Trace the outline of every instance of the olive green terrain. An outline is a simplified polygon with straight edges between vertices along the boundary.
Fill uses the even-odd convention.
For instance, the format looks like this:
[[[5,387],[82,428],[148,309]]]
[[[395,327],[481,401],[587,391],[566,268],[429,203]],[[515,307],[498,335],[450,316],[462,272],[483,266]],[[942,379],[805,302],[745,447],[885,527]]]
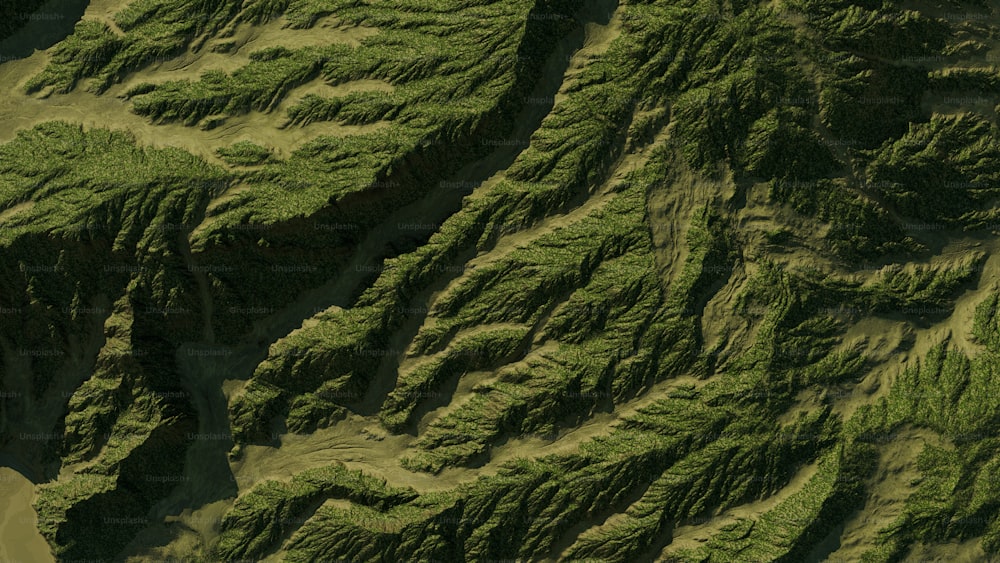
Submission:
[[[34,482],[38,528],[58,560],[333,561],[985,561],[1000,557],[1000,102],[1000,18],[986,2],[834,0],[106,0],[92,2],[69,36],[26,59],[0,63],[0,84],[15,100],[0,108],[0,275],[0,460],[15,459]]]

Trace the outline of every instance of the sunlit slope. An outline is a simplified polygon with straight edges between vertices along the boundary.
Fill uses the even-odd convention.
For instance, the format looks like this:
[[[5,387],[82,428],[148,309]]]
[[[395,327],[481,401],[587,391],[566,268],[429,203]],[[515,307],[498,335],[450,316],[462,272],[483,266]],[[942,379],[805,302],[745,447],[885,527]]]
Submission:
[[[37,471],[39,527],[59,557],[397,561],[510,559],[631,561],[984,560],[998,553],[1000,491],[993,484],[1000,399],[996,399],[1000,157],[995,106],[998,19],[985,4],[903,2],[402,2],[139,0],[115,8],[95,3],[64,42],[5,69],[13,92],[0,117],[21,127],[0,149],[0,203],[3,450]],[[107,117],[103,125],[68,113],[66,101]]]

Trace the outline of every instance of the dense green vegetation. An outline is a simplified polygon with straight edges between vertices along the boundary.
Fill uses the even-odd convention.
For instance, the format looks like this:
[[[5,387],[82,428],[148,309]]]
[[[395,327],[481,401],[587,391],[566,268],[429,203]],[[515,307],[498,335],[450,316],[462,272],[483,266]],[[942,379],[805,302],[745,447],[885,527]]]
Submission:
[[[786,410],[802,389],[855,382],[868,364],[857,352],[835,353],[832,347],[845,325],[829,312],[844,306],[860,315],[946,308],[952,296],[975,276],[982,258],[974,256],[952,268],[885,269],[866,283],[832,279],[811,270],[793,273],[766,266],[739,298],[745,312],[767,307],[752,346],[699,392],[687,391],[674,401],[699,401],[711,418],[652,424],[647,428],[686,440],[684,448],[661,446],[649,436],[627,435],[633,457],[615,457],[615,439],[627,440],[621,425],[611,441],[596,439],[585,460],[568,456],[511,464],[502,477],[488,478],[460,493],[467,502],[447,497],[385,511],[321,509],[286,544],[293,561],[347,554],[360,557],[458,556],[451,546],[457,536],[464,556],[519,557],[548,552],[567,529],[585,515],[625,508],[614,497],[591,501],[591,491],[648,491],[616,526],[582,534],[564,555],[627,561],[651,548],[665,527],[761,496],[787,483],[798,466],[817,462],[819,469],[804,488],[756,521],[744,519],[720,531],[701,552],[677,556],[724,561],[779,553],[790,561],[802,556],[834,525],[860,506],[872,457],[863,442],[837,453],[838,419],[822,409],[796,427],[769,434],[755,425]],[[428,358],[400,376],[382,409],[382,419],[392,431],[406,430],[421,402],[439,403],[444,384],[477,368],[495,371],[495,378],[474,388],[471,398],[431,422],[414,443],[417,454],[403,461],[410,469],[437,472],[454,465],[482,465],[496,441],[514,436],[556,436],[563,424],[572,427],[597,408],[632,396],[645,384],[689,370],[711,374],[722,360],[698,357],[699,339],[694,330],[702,294],[731,267],[725,221],[706,208],[687,234],[690,249],[685,267],[668,289],[660,287],[647,236],[622,238],[645,212],[637,195],[661,187],[656,181],[674,161],[664,152],[592,215],[546,233],[459,278],[434,304],[413,340],[409,354]],[[799,202],[799,211],[831,221],[859,216],[855,231],[833,235],[834,248],[850,258],[918,248],[876,203],[825,177],[845,166],[827,149],[805,111],[795,108],[754,109],[733,104],[744,120],[720,118],[715,126],[698,115],[695,94],[684,94],[674,114],[676,149],[694,167],[731,157],[748,175],[774,180],[773,197]],[[349,348],[380,350],[396,322],[391,305],[411,307],[399,285],[382,285],[383,280],[419,280],[418,273],[432,271],[432,258],[466,240],[485,203],[477,199],[446,223],[423,250],[396,260],[352,310],[320,317],[320,325],[278,345],[293,350],[322,348],[345,351],[323,362],[340,372],[344,390],[363,373],[373,374],[381,362],[348,355]],[[507,172],[509,179],[544,183],[555,199],[564,185],[588,185],[582,158],[591,143],[547,142],[548,131],[574,136],[577,129],[566,127],[576,96],[598,103],[590,94],[608,86],[602,81],[574,92],[546,121],[530,147]],[[261,395],[237,410],[237,418],[279,401],[290,376],[302,375],[312,364],[298,359],[279,373],[257,371]],[[545,209],[519,203],[513,224],[525,229],[537,224]],[[484,499],[508,498],[509,509],[495,503],[485,520],[466,517]],[[816,205],[795,192],[807,185],[828,188],[831,198]],[[485,230],[478,247],[487,250],[512,221]],[[506,191],[519,194],[513,182],[499,184],[484,201],[502,201]],[[419,533],[434,521],[453,525],[423,541]],[[724,75],[713,88],[736,92],[735,75]],[[772,94],[771,105],[802,92],[799,86]],[[655,464],[632,473],[627,458]],[[380,310],[389,323],[360,323]],[[625,21],[638,28],[652,18],[636,17]],[[664,472],[657,481],[626,480]],[[712,148],[711,138],[738,140]],[[669,412],[692,413],[692,407],[676,405]],[[605,94],[603,105],[613,107],[618,97]],[[731,475],[731,481],[710,480],[713,475]],[[569,147],[566,155],[545,148]],[[486,328],[465,338],[463,330]],[[524,332],[535,336],[525,349]]]
[[[898,559],[917,541],[940,542],[981,537],[986,553],[996,553],[1000,545],[997,540],[999,530],[994,508],[1000,500],[992,475],[998,461],[994,455],[998,406],[994,392],[997,361],[995,347],[988,345],[971,358],[943,342],[930,351],[918,367],[906,370],[892,388],[888,396],[875,404],[863,406],[850,428],[860,439],[875,443],[885,443],[909,428],[927,429],[940,438],[940,443],[926,443],[916,461],[920,479],[908,497],[899,518],[879,531],[877,542],[865,556],[871,561],[889,561]],[[976,322],[977,333],[995,340],[996,326],[987,326],[990,312],[983,312]],[[995,298],[994,294],[983,304],[987,309]]]
[[[385,483],[364,475],[360,472],[348,470],[341,465],[333,465],[298,474],[288,483],[269,481],[259,485],[238,499],[234,507],[226,516],[221,525],[222,532],[217,549],[218,554],[227,560],[262,554],[272,544],[286,532],[305,522],[324,500],[332,498],[342,498],[383,511],[412,500],[417,496],[412,490],[387,487]],[[262,523],[267,527],[258,535],[258,527]]]
[[[989,213],[984,213],[998,196],[1000,151],[996,126],[987,120],[974,115],[954,117],[935,116],[929,123],[912,126],[907,134],[876,152],[867,170],[867,177],[874,185],[887,187],[880,189],[900,213],[927,221],[943,221],[971,226],[989,219]]]
[[[102,92],[129,73],[152,63],[172,58],[188,48],[198,49],[208,37],[239,21],[261,21],[267,18],[260,10],[261,1],[255,2],[241,9],[242,2],[234,0],[141,0],[129,4],[114,16],[114,23],[122,35],[107,25],[88,20],[81,20],[72,35],[54,47],[49,66],[27,84],[27,91],[34,92],[50,87],[56,92],[66,92],[74,88],[79,79],[92,78],[88,88],[97,93]]]
[[[273,151],[267,148],[249,141],[239,141],[227,147],[221,147],[216,151],[219,156],[229,164],[245,166],[262,164],[273,158]]]
[[[41,530],[61,559],[113,559],[169,511],[225,510],[216,536],[177,525],[169,539],[207,560],[408,560],[795,561],[832,556],[850,519],[867,513],[898,435],[923,438],[896,519],[871,530],[864,561],[903,561],[917,545],[972,541],[985,557],[1000,555],[996,373],[1000,351],[999,293],[991,286],[999,185],[996,111],[953,109],[998,85],[988,60],[996,26],[933,17],[894,2],[793,0],[777,3],[701,0],[572,3],[567,1],[135,0],[106,22],[84,18],[26,84],[28,93],[53,99],[82,86],[97,96],[128,77],[127,110],[207,141],[218,167],[179,148],[143,148],[127,133],[60,122],[34,124],[0,146],[0,396],[0,446],[44,469],[36,503]],[[298,42],[249,51],[242,65],[178,80],[144,81],[141,70],[158,61],[232,48],[238,30],[280,19],[288,36],[328,23],[373,31],[355,44]],[[242,455],[278,470],[247,482],[198,482],[194,475],[234,476]],[[307,137],[292,147],[242,127],[263,124]],[[284,452],[315,440],[329,449],[277,464]]]
[[[191,295],[194,281],[184,265],[177,225],[188,224],[213,195],[223,190],[228,179],[221,170],[176,149],[141,149],[127,135],[102,129],[88,130],[54,121],[20,133],[14,141],[0,147],[0,183],[4,205],[29,203],[30,207],[3,229],[2,247],[13,262],[5,269],[4,284],[19,291],[6,294],[9,307],[23,311],[23,321],[6,315],[4,333],[16,350],[65,350],[94,330],[93,320],[105,321],[96,350],[86,344],[92,367],[88,377],[73,382],[70,394],[56,375],[74,362],[64,353],[42,355],[30,366],[34,388],[29,391],[36,402],[59,400],[69,411],[60,425],[63,437],[36,454],[47,460],[56,453],[65,463],[88,460],[88,468],[68,480],[41,487],[39,503],[41,530],[60,547],[58,553],[65,557],[110,557],[128,542],[136,528],[118,527],[109,535],[100,520],[69,518],[77,510],[139,518],[172,487],[170,483],[145,479],[151,465],[168,474],[183,471],[186,432],[195,429],[191,408],[180,391],[172,360],[176,344],[198,337],[200,321]],[[108,295],[121,295],[111,307],[94,305]],[[83,540],[91,534],[105,538],[99,545]],[[157,455],[165,455],[165,461],[152,464]],[[67,499],[67,487],[75,492]]]

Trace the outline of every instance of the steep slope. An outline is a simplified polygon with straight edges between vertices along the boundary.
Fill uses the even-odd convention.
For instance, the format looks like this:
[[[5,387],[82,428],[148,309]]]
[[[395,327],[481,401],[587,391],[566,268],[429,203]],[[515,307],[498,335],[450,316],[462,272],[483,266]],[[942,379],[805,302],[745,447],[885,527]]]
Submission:
[[[1000,140],[993,101],[1000,20],[986,4],[799,0],[563,1],[134,0],[91,4],[71,35],[45,52],[0,65],[10,96],[0,104],[0,122],[12,125],[0,148],[0,456],[34,481],[38,528],[59,559],[327,560],[882,561],[945,557],[985,560],[1000,553],[993,468],[1000,405],[996,399]]]

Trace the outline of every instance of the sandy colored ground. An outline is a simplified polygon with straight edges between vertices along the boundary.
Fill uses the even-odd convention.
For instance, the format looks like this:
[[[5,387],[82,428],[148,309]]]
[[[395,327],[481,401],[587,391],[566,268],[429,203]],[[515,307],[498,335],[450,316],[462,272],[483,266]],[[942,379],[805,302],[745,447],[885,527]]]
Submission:
[[[790,480],[787,485],[775,494],[762,500],[749,503],[718,513],[706,522],[676,527],[673,531],[672,539],[668,547],[662,551],[656,561],[669,561],[669,555],[681,549],[696,549],[700,547],[713,535],[719,532],[722,526],[729,524],[740,518],[757,518],[761,514],[772,509],[806,485],[818,470],[818,463],[813,462],[800,468]]]
[[[555,441],[534,437],[512,439],[494,448],[490,462],[480,469],[450,468],[436,476],[406,471],[398,460],[412,451],[413,436],[386,434],[373,416],[354,414],[336,426],[305,436],[281,435],[280,447],[248,446],[241,461],[210,464],[193,463],[201,459],[219,460],[231,443],[203,443],[189,452],[188,482],[156,509],[167,523],[149,527],[126,551],[140,562],[144,551],[160,557],[182,557],[201,551],[217,536],[219,520],[232,504],[232,497],[219,499],[217,489],[228,487],[242,494],[264,479],[286,480],[306,469],[336,462],[423,492],[445,490],[495,472],[499,465],[519,457],[573,452],[588,439],[611,431],[614,422],[665,395],[666,390],[677,385],[701,385],[705,382],[686,377],[659,383],[642,396],[561,433]],[[206,69],[230,71],[245,63],[250,52],[273,45],[294,47],[335,42],[355,44],[378,31],[367,28],[343,28],[330,18],[309,30],[286,30],[281,20],[258,27],[236,26],[229,54],[212,52],[213,40],[198,52],[143,70],[141,78],[130,77],[101,97],[78,88],[70,94],[42,98],[23,95],[22,84],[45,65],[45,53],[0,65],[0,143],[11,139],[17,130],[52,118],[128,130],[147,146],[178,146],[218,163],[214,149],[244,139],[278,148],[279,156],[319,134],[353,134],[373,129],[324,123],[282,129],[284,110],[307,93],[330,96],[356,91],[390,91],[388,83],[365,80],[333,87],[316,80],[295,89],[274,111],[231,118],[211,131],[177,125],[155,125],[129,111],[128,103],[117,97],[135,83],[197,78]],[[941,341],[973,354],[977,349],[969,337],[973,308],[993,289],[1000,273],[1000,243],[967,238],[946,244],[935,263],[956,262],[973,250],[990,254],[980,282],[957,299],[954,315],[920,327],[911,318],[867,317],[851,325],[841,348],[857,345],[880,364],[859,383],[833,399],[835,412],[847,417],[888,390],[895,375]],[[762,186],[737,186],[727,177],[713,183],[687,171],[678,171],[669,188],[655,193],[649,203],[653,240],[664,283],[672,282],[688,254],[686,237],[693,211],[711,201],[724,201],[737,208],[733,218],[737,236],[750,247],[760,247],[763,232],[798,221],[796,233],[805,235],[803,246],[772,257],[787,268],[827,262],[813,243],[822,233],[783,210],[768,206]],[[195,394],[203,433],[228,433],[227,406],[272,343],[289,332],[312,325],[314,311],[348,306],[342,296],[350,295],[365,275],[360,268],[390,240],[393,228],[378,228],[365,240],[342,275],[257,324],[256,332],[267,344],[233,347],[224,367],[216,357],[188,356],[181,363],[187,388]],[[883,447],[865,510],[846,522],[830,561],[855,561],[881,526],[899,514],[915,472],[913,462],[923,443],[937,438],[913,431]],[[615,165],[612,179],[564,214],[548,217],[530,228],[500,237],[495,248],[468,261],[468,270],[427,293],[429,305],[463,281],[471,270],[503,258],[513,250],[593,212],[610,199],[610,187],[648,160],[648,149],[625,154]],[[48,548],[35,530],[31,483],[12,470],[0,467],[0,560],[38,561]],[[722,352],[721,359],[738,355],[741,343],[753,342],[755,326],[731,314],[736,298],[757,267],[752,256],[740,264],[706,304],[701,326],[706,350]],[[564,43],[550,61],[536,97],[549,93],[558,104],[589,58],[605,50],[622,27],[618,11],[605,23],[588,23],[580,36]],[[724,511],[708,522],[678,527],[662,557],[681,547],[694,547],[736,517],[756,517],[796,491],[816,473],[815,463],[801,467],[786,487],[773,496]],[[391,216],[384,225],[425,219],[445,199],[454,208],[463,196],[476,197],[504,176],[502,170],[517,156],[520,148],[501,148],[455,176],[484,180],[472,194],[439,192]],[[982,553],[975,542],[915,549],[912,558],[945,561],[980,561]],[[421,417],[421,429],[466,401],[475,385],[494,377],[490,372],[472,372],[457,380],[454,399]],[[380,373],[365,408],[376,408],[399,371],[411,370],[424,359],[401,357]],[[527,139],[550,107],[529,103],[513,137]],[[108,21],[121,4],[120,0],[94,0],[85,17]],[[800,409],[815,408],[820,398],[803,396]],[[239,185],[212,202],[216,206],[245,188]],[[594,528],[613,525],[621,516],[588,523]],[[25,209],[21,206],[0,212],[0,222]],[[948,111],[935,100],[926,100],[935,111]],[[669,127],[651,145],[661,144],[669,134]],[[400,331],[413,334],[421,324]]]
[[[34,495],[34,485],[20,473],[8,467],[0,467],[0,561],[7,563],[44,563],[55,560],[48,545],[37,529],[37,517],[31,505]]]
[[[445,490],[497,470],[497,462],[478,469],[449,468],[436,476],[410,472],[399,466],[399,460],[415,437],[387,435],[372,414],[391,388],[397,364],[386,362],[362,408],[366,415],[353,415],[332,428],[321,429],[308,436],[280,435],[280,447],[245,446],[242,459],[228,464],[229,475],[219,467],[211,471],[193,471],[187,483],[199,482],[198,487],[182,487],[162,505],[167,524],[150,527],[124,551],[139,561],[142,553],[167,558],[199,553],[217,537],[220,519],[232,504],[232,499],[212,501],[209,489],[235,485],[241,494],[263,479],[287,480],[300,471],[338,461],[369,474],[386,478],[392,485],[409,485],[421,491]],[[340,276],[320,287],[303,294],[296,302],[257,323],[252,340],[260,339],[267,343],[263,348],[252,344],[232,349],[224,368],[211,357],[184,356],[187,386],[197,395],[201,422],[200,433],[227,432],[224,415],[227,403],[240,393],[254,366],[263,358],[268,345],[286,334],[311,325],[316,311],[333,310],[349,305],[346,301],[366,275],[364,268],[394,235],[397,223],[441,221],[458,207],[463,196],[474,197],[502,177],[502,172],[519,154],[522,147],[500,147],[489,156],[471,164],[455,175],[455,180],[478,185],[475,191],[444,188],[386,218],[385,227],[372,229]],[[541,98],[554,92],[562,82],[570,53],[579,47],[582,37],[569,37],[559,45],[547,64],[545,75],[531,96]],[[515,138],[528,138],[550,109],[543,104],[528,104],[516,122]],[[314,82],[298,88],[286,101],[308,93],[345,94],[344,88],[387,89],[387,85],[370,80],[333,87]],[[193,459],[219,456],[232,445],[227,441],[203,444]],[[399,331],[404,334],[415,332],[417,326]],[[233,192],[220,194],[220,199],[233,196]],[[186,134],[199,131],[185,127]]]
[[[260,26],[238,25],[227,40],[234,42],[228,53],[211,52],[212,42],[196,52],[190,51],[170,61],[156,63],[128,76],[99,96],[86,91],[88,79],[81,80],[74,90],[64,95],[25,95],[23,85],[47,65],[48,54],[37,50],[30,58],[0,63],[0,143],[12,140],[17,130],[28,128],[45,121],[64,120],[82,124],[86,127],[103,127],[130,131],[140,144],[155,147],[176,146],[220,164],[214,149],[244,139],[275,148],[278,156],[286,156],[290,150],[320,135],[345,136],[373,131],[385,125],[348,126],[329,122],[284,128],[286,110],[308,93],[333,96],[368,90],[385,91],[392,87],[383,81],[367,80],[330,87],[317,79],[292,90],[270,113],[255,112],[227,119],[222,125],[207,131],[178,124],[153,124],[146,118],[130,112],[130,103],[121,97],[131,87],[144,82],[159,83],[171,80],[196,80],[207,70],[232,71],[246,64],[252,51],[279,45],[291,48],[338,43],[354,45],[378,32],[375,28],[341,26],[332,18],[325,18],[312,28],[301,30],[284,28],[286,21],[279,19]],[[90,4],[83,18],[107,21],[124,4],[120,1],[102,0]]]
[[[584,25],[584,39],[582,47],[574,52],[569,58],[569,66],[563,80],[563,86],[555,96],[554,100],[557,105],[566,98],[566,91],[577,79],[581,71],[586,65],[588,60],[605,52],[615,38],[620,35],[622,23],[620,10],[615,10],[610,13],[597,13],[601,10],[596,5],[589,16],[595,20]]]
[[[897,434],[894,439],[881,448],[877,469],[870,480],[865,507],[845,522],[839,541],[840,547],[827,557],[830,562],[858,561],[863,553],[873,545],[879,530],[890,526],[902,513],[905,500],[915,489],[914,485],[920,474],[916,468],[916,459],[926,444],[941,446],[941,440],[932,433],[915,429],[906,429]]]
[[[2,211],[0,211],[0,223],[20,213],[30,210],[35,205],[35,201],[27,201],[13,206]]]
[[[86,80],[80,82],[75,90],[66,95],[30,96],[24,94],[23,87],[27,80],[43,69],[48,59],[46,52],[37,51],[29,57],[0,64],[0,142],[10,141],[18,131],[44,121],[64,120],[88,127],[106,127],[130,132],[141,145],[157,147],[177,146],[219,164],[214,149],[245,139],[276,148],[277,156],[286,156],[290,150],[319,135],[350,135],[374,130],[383,124],[361,127],[324,123],[301,127],[283,128],[286,108],[308,93],[332,96],[364,90],[386,91],[391,88],[386,82],[369,80],[329,87],[318,79],[296,88],[270,113],[255,112],[227,120],[221,127],[208,131],[176,124],[156,125],[130,111],[128,102],[118,97],[137,81],[134,74],[99,97],[86,91]],[[249,53],[262,48],[278,45],[293,47],[339,43],[354,45],[378,31],[371,28],[347,28],[326,17],[314,27],[306,30],[286,30],[282,19],[257,27],[238,25],[229,39],[232,43],[229,54],[211,53],[212,42],[196,53],[190,52],[176,59],[141,70],[142,81],[155,82],[178,79],[195,79],[207,69],[230,71],[247,62]],[[7,503],[0,511],[3,522],[0,547],[0,560],[33,562],[45,560],[38,545],[48,553],[48,546],[35,530],[31,483],[23,484],[10,475],[12,470],[0,467],[0,501]],[[198,389],[199,407],[213,415],[205,417],[202,431],[227,430],[224,397],[220,389],[207,389],[204,384],[216,383],[215,377],[188,383]],[[88,6],[84,18],[111,22],[111,16],[125,4],[119,0],[96,0]],[[173,511],[172,506],[200,495],[211,497],[211,493],[203,490],[183,490],[159,508],[165,516]],[[130,548],[162,543],[164,529],[151,527]],[[201,543],[182,536],[173,554],[188,555],[194,551],[185,548]],[[30,202],[0,211],[0,222],[30,208]],[[203,513],[220,515],[229,503],[215,503],[205,506]],[[263,357],[241,349],[241,356],[251,367]],[[211,486],[210,474],[196,472],[192,481]],[[195,455],[213,455],[212,444],[206,443]],[[16,366],[6,366],[7,375],[27,373]],[[58,405],[41,405],[47,417]],[[191,369],[192,374],[218,366],[209,365]],[[63,467],[63,476],[82,466]],[[194,520],[194,529],[207,529]],[[66,385],[79,383],[66,378]],[[17,354],[7,354],[6,358],[17,358]],[[21,537],[35,538],[21,543]],[[227,370],[213,370],[225,375]],[[83,353],[74,351],[73,358]]]

